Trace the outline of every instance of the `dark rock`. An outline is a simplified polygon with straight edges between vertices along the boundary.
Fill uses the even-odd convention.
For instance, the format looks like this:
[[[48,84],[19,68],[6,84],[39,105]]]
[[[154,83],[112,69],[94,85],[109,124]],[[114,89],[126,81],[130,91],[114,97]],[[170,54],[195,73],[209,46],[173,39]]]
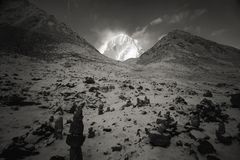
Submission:
[[[216,151],[212,144],[206,140],[202,140],[204,141],[200,141],[200,143],[197,148],[200,153],[205,155],[206,154],[216,153]]]
[[[204,98],[196,107],[197,111],[202,119],[207,122],[214,122],[225,121],[227,120],[229,116],[225,114],[223,114],[221,109],[219,105],[215,105],[211,100]]]
[[[240,108],[240,93],[236,94],[231,95],[230,101],[232,105],[232,107],[236,108]]]
[[[50,116],[49,121],[49,122],[53,122],[54,120],[54,116]]]
[[[142,111],[141,113],[142,115],[146,115],[148,113],[146,111]]]
[[[44,137],[48,137],[53,134],[55,130],[50,124],[46,123],[43,124],[31,133],[34,135],[43,136]]]
[[[25,157],[35,155],[40,153],[38,152],[37,152],[34,146],[28,147],[30,146],[27,146],[26,142],[24,142],[22,138],[16,137],[18,138],[13,139],[13,141],[7,148],[3,149],[2,154],[1,152],[0,157],[5,158],[7,160],[14,160],[23,159]]]
[[[88,138],[94,138],[95,136],[95,129],[94,131],[92,127],[90,127],[88,131]]]
[[[130,85],[129,84],[129,89],[134,89],[134,87]]]
[[[63,115],[64,113],[63,109],[61,108],[63,107],[58,107],[54,112],[54,114],[59,113],[59,115]]]
[[[181,140],[179,140],[176,142],[176,146],[183,146],[183,144]]]
[[[66,87],[71,88],[73,88],[77,85],[73,83],[68,83],[67,82]]]
[[[94,84],[95,82],[95,80],[91,77],[85,77],[85,79],[84,83],[90,84]]]
[[[199,131],[195,130],[191,130],[189,133],[189,135],[192,139],[196,140],[200,140],[209,139],[209,138],[210,137],[205,134]]]
[[[67,136],[66,143],[71,147],[70,150],[70,159],[72,160],[76,159],[77,160],[81,160],[83,159],[82,155],[82,151],[81,147],[83,144],[85,140],[85,137],[83,133],[84,129],[83,120],[82,108],[84,106],[80,106],[74,115],[73,120],[73,121],[70,126],[70,131],[69,129],[70,134]]]
[[[100,103],[98,110],[98,115],[100,115],[104,114],[103,106],[105,105],[101,104]]]
[[[225,130],[225,125],[222,121],[220,124],[219,122],[218,129],[217,131],[216,129],[216,136],[219,142],[225,144],[225,145],[229,145],[232,144],[232,136],[227,134]]]
[[[75,110],[76,112],[77,107],[78,107],[76,103],[73,103],[73,104],[69,110],[69,113],[74,114]]]
[[[187,105],[187,103],[184,98],[183,98],[180,96],[179,96],[175,98],[174,101],[177,105],[178,104]]]
[[[219,158],[213,155],[207,155],[207,160],[221,160]]]
[[[191,126],[195,128],[199,128],[200,124],[200,121],[199,114],[195,114],[190,117],[190,122]]]
[[[113,152],[117,151],[121,151],[122,149],[122,145],[121,144],[117,144],[116,146],[111,147],[112,151]]]
[[[144,88],[141,86],[140,86],[136,89],[140,91]]]
[[[59,117],[55,122],[55,135],[56,139],[62,139],[62,138],[63,134],[62,136],[63,128],[63,117]]]
[[[150,144],[154,146],[167,147],[170,145],[170,136],[160,135],[162,134],[149,133],[149,135],[148,135],[150,140]]]
[[[208,90],[202,95],[205,97],[213,97],[212,92]]]
[[[151,106],[150,101],[145,95],[144,100],[142,100],[138,98],[137,97],[137,102],[136,106],[139,107],[147,106]]]
[[[89,92],[94,92],[100,89],[96,87],[91,87],[89,90]]]
[[[110,128],[104,128],[103,131],[107,132],[111,132],[113,130]]]
[[[53,156],[49,159],[52,160],[64,160],[66,159],[62,156],[54,155],[56,156]]]
[[[175,110],[175,106],[171,106],[170,105],[169,110]]]
[[[126,98],[125,96],[121,94],[119,97],[119,99],[124,100],[122,101],[126,101],[127,100],[127,96]]]
[[[39,105],[40,103],[29,101],[25,101],[26,99],[26,97],[21,96],[17,94],[15,94],[1,98],[3,102],[3,104],[10,106],[28,106],[35,105]]]

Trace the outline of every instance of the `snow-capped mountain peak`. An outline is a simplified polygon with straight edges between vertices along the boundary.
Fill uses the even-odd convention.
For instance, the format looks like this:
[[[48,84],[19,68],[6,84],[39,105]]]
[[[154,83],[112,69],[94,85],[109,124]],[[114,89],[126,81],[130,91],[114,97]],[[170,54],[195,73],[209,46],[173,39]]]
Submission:
[[[100,49],[100,52],[105,55],[113,59],[121,61],[124,61],[130,58],[136,58],[140,56],[143,52],[143,50],[141,46],[139,45],[137,40],[132,38],[126,34],[121,33],[121,34],[118,35],[113,37],[113,38],[106,42],[105,43]]]

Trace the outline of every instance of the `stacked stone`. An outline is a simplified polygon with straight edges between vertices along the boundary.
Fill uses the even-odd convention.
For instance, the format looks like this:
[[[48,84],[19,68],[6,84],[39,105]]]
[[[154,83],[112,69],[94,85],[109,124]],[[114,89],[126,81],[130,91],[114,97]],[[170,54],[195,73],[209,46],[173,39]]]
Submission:
[[[83,122],[82,107],[79,107],[79,108],[74,115],[73,120],[70,127],[70,133],[67,137],[66,143],[71,147],[70,150],[70,160],[81,160],[83,159],[82,154],[81,146],[83,145],[85,138],[85,136],[83,134],[84,127]]]

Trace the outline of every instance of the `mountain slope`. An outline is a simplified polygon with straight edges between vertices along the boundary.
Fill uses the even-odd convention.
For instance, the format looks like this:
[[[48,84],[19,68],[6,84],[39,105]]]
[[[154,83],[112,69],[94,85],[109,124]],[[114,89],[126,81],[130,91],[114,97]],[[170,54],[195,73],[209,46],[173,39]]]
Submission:
[[[179,64],[188,66],[197,65],[222,65],[239,66],[240,56],[240,50],[227,46],[216,43],[191,34],[183,31],[178,30],[174,30],[168,34],[159,41],[150,49],[144,53],[140,56],[137,62],[139,64],[146,64],[162,62],[171,62]]]
[[[90,57],[94,59],[107,59],[103,56],[92,46],[84,39],[80,37],[77,33],[73,32],[70,27],[65,24],[60,22],[53,16],[40,9],[33,4],[26,0],[10,0],[8,1],[1,1],[0,14],[0,47],[2,51],[15,52],[29,56],[35,56],[48,59],[51,57],[62,56],[59,47],[63,44],[71,44],[71,47],[65,48],[64,53],[69,52],[70,53],[76,52],[80,56],[85,57]]]
[[[126,60],[130,58],[136,58],[140,56],[143,52],[141,46],[138,44],[137,40],[134,39],[125,34],[120,34],[115,37],[113,37],[110,41],[106,42],[102,48],[101,47],[101,52],[108,57],[113,59],[122,61]]]

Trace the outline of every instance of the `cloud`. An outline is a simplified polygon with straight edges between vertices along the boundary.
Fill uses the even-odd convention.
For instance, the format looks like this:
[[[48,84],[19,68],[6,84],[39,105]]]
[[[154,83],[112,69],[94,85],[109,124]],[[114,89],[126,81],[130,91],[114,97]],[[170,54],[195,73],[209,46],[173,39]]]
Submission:
[[[185,11],[181,12],[177,14],[171,16],[169,20],[170,25],[171,24],[175,24],[180,22],[185,19],[189,16],[189,11]]]
[[[200,34],[202,29],[201,28],[200,26],[185,26],[183,29],[184,31],[193,33]]]
[[[136,28],[136,30],[132,35],[133,38],[137,38],[143,36],[145,33],[148,27],[148,25],[145,26],[141,28],[139,27]]]
[[[193,20],[201,16],[207,12],[207,10],[205,9],[197,9],[195,10],[194,10],[190,18],[192,20]]]
[[[216,30],[211,33],[211,36],[217,36],[222,34],[226,32],[226,29],[218,29],[220,30]]]
[[[182,21],[187,20],[193,20],[201,16],[207,12],[207,10],[205,9],[197,9],[192,11],[188,10],[184,11],[171,15],[165,15],[164,18],[167,22],[168,20],[168,23],[173,24],[181,23]]]
[[[150,25],[155,25],[159,24],[163,21],[161,17],[157,18],[150,22]]]

